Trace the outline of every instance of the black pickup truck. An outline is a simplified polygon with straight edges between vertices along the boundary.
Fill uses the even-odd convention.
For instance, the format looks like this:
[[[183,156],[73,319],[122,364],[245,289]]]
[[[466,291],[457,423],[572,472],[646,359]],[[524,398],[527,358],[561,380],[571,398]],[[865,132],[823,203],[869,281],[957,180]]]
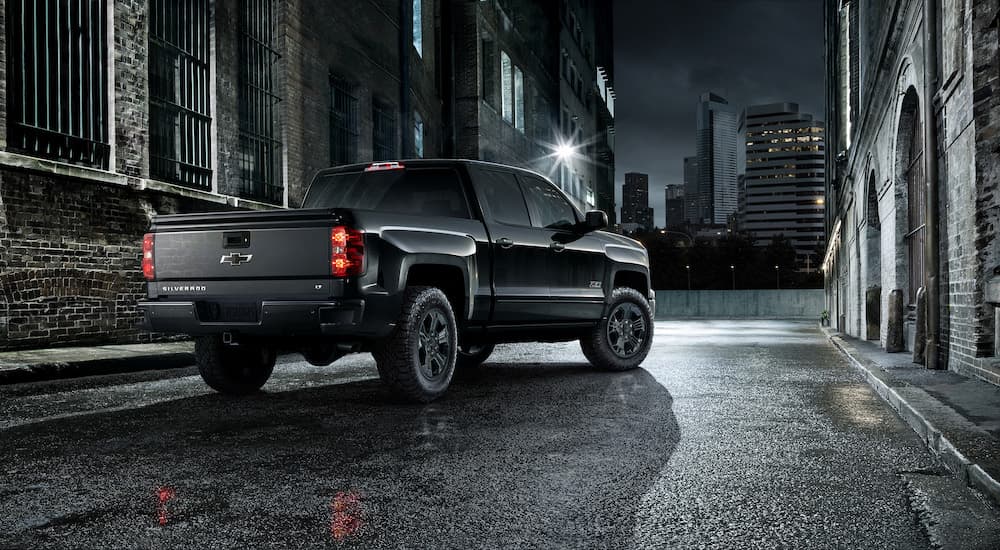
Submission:
[[[528,341],[552,342],[578,340],[589,362],[604,369],[621,370],[637,367],[650,350],[653,328],[647,252],[639,242],[604,231],[608,217],[601,211],[580,212],[556,186],[534,172],[490,163],[454,160],[411,160],[340,167],[319,172],[308,189],[301,209],[260,212],[235,212],[155,216],[151,232],[144,237],[142,269],[148,284],[148,300],[140,303],[146,329],[162,333],[182,333],[194,336],[199,370],[207,385],[223,393],[244,394],[258,390],[270,377],[278,350],[298,350],[312,364],[328,365],[346,353],[371,351],[385,385],[407,399],[426,403],[440,396],[449,385],[456,367],[476,366],[486,360],[497,343]]]

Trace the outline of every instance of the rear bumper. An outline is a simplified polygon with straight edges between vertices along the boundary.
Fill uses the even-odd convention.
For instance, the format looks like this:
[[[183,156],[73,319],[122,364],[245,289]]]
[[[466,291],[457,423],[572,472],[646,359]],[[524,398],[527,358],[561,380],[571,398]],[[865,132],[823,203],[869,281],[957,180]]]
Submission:
[[[155,332],[197,335],[216,334],[228,332],[266,336],[319,336],[378,337],[391,330],[391,324],[366,322],[366,300],[352,300],[310,301],[260,301],[255,322],[207,321],[199,318],[198,302],[192,301],[148,301],[138,303],[143,316],[142,328]]]

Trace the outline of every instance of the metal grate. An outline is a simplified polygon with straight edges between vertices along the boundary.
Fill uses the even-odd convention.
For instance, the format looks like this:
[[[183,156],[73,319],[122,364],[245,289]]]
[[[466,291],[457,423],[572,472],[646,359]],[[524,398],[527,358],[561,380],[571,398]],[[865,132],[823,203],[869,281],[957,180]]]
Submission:
[[[240,81],[239,109],[240,123],[240,143],[242,155],[240,196],[277,204],[283,202],[283,185],[281,179],[281,143],[276,137],[275,106],[281,100],[275,91],[275,67],[280,57],[273,45],[276,32],[273,0],[241,0]]]
[[[349,164],[356,162],[357,152],[358,126],[357,107],[358,99],[351,94],[351,86],[345,81],[336,77],[331,77],[330,142],[331,147],[330,158],[331,166],[336,166]]]
[[[212,176],[211,165],[211,146],[209,8],[209,0],[152,0],[150,7],[149,55],[150,125],[150,173],[153,178],[192,187],[210,189]]]
[[[106,40],[107,0],[91,0],[71,2],[63,0],[7,0],[7,28],[9,93],[8,98],[8,143],[11,148],[35,155],[107,169],[110,150],[108,139],[106,102],[108,58]]]
[[[394,112],[390,106],[377,102],[373,104],[373,161],[395,160],[397,158],[396,139],[396,120]]]

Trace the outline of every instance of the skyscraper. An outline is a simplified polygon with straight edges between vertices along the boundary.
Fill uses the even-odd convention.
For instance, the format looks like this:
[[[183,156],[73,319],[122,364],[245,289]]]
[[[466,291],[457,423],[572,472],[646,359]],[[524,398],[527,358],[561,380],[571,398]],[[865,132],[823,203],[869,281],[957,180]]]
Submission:
[[[698,184],[699,166],[697,157],[687,157],[683,159],[684,167],[684,219],[687,224],[698,224],[700,221],[698,206]]]
[[[648,196],[648,175],[641,173],[625,173],[625,183],[623,187],[622,216],[621,214],[622,227],[627,231],[632,232],[640,230],[645,231],[651,230],[653,226],[653,209],[649,207]]]
[[[747,107],[741,119],[741,127],[746,133],[745,209],[742,228],[755,236],[758,245],[765,246],[781,234],[792,243],[801,267],[805,268],[807,259],[824,245],[824,123],[814,121],[812,115],[799,112],[799,106],[791,102]]]
[[[722,225],[727,223],[729,216],[737,209],[737,115],[726,99],[713,93],[706,93],[701,96],[697,117],[697,154],[699,174],[698,181],[698,223]]]
[[[685,201],[684,185],[672,184],[664,187],[665,195],[665,210],[666,216],[665,223],[665,227],[676,227],[685,225],[685,217],[684,213]]]

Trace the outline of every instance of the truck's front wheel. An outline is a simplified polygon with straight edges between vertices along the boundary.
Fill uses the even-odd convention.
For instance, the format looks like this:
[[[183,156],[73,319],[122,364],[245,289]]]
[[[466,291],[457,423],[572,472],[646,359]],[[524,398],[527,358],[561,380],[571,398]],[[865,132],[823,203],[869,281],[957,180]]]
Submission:
[[[630,288],[614,288],[608,317],[601,320],[591,332],[581,340],[582,351],[592,365],[605,369],[617,371],[628,370],[639,366],[649,353],[653,331],[652,311],[648,300],[639,292]]]
[[[377,346],[373,353],[382,380],[393,392],[410,401],[426,403],[435,399],[446,391],[454,374],[458,349],[456,323],[453,311],[447,298],[441,290],[431,287],[409,287],[405,291],[401,316],[391,335]]]
[[[276,359],[276,353],[273,347],[257,343],[242,342],[237,345],[227,345],[223,343],[221,336],[202,336],[195,339],[195,352],[198,369],[204,381],[216,391],[227,394],[240,395],[250,394],[260,389],[271,376]]]

